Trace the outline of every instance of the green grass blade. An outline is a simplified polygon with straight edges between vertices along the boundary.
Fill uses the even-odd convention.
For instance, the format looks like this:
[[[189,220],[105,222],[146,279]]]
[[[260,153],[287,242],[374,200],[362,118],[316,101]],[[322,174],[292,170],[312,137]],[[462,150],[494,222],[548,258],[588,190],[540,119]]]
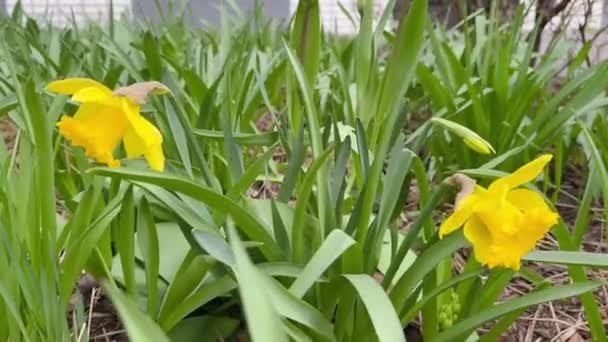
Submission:
[[[594,164],[590,162],[589,172],[587,176],[587,179],[583,194],[579,204],[572,234],[572,238],[574,246],[580,246],[582,243],[586,232],[592,217],[591,215],[591,206],[597,191],[596,184],[596,173]]]

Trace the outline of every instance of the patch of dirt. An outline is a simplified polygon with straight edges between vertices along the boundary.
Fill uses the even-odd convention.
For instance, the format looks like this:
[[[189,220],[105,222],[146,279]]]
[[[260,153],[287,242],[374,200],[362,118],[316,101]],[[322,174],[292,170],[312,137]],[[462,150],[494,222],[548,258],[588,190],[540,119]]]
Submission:
[[[71,298],[67,313],[68,322],[73,332],[76,341],[80,341],[83,336],[88,336],[90,341],[101,342],[125,342],[129,341],[127,334],[109,298],[103,294],[102,290],[90,274],[83,274],[78,282],[74,293]],[[78,319],[78,307],[80,307],[81,313],[81,320]]]
[[[12,123],[10,119],[6,118],[0,120],[0,133],[2,136],[5,144],[8,149],[11,150],[14,148],[15,143],[18,130],[17,130],[16,126]]]

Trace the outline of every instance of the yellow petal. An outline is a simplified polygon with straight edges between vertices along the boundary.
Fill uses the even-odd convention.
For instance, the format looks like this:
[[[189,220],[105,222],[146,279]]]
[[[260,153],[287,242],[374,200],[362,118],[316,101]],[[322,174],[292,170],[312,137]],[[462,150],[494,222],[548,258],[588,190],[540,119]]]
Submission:
[[[474,257],[477,261],[491,269],[497,267],[504,266],[515,270],[519,269],[522,255],[521,250],[521,246],[516,239],[514,239],[509,235],[501,234],[501,231],[496,231],[485,225],[481,219],[474,214],[464,227],[464,234],[467,239],[473,246]]]
[[[135,132],[141,141],[147,146],[161,145],[163,141],[162,135],[158,129],[154,125],[144,118],[140,116],[140,117],[134,120],[130,121],[131,127]]]
[[[161,145],[155,145],[148,148],[144,155],[151,169],[156,171],[163,172],[165,164],[165,159]]]
[[[143,117],[139,116],[130,120],[130,126],[125,133],[124,140],[125,149],[129,158],[135,158],[144,155],[151,169],[162,172],[164,169],[164,156],[162,148],[162,136],[158,129]]]
[[[553,156],[549,154],[545,154],[523,166],[518,169],[510,175],[499,179],[495,181],[490,185],[489,190],[491,191],[495,188],[504,186],[508,189],[513,189],[523,184],[530,182],[540,175],[547,163],[549,163]]]
[[[144,153],[146,149],[146,145],[140,139],[136,133],[133,129],[127,129],[123,138],[124,145],[127,157],[131,159],[141,157]]]
[[[113,151],[119,142],[128,126],[128,122],[125,116],[121,111],[111,107],[95,106],[87,106],[84,112],[80,112],[78,118],[72,118],[67,116],[63,116],[57,125],[60,133],[75,146],[79,146],[85,149],[86,155],[101,163],[105,163],[109,166],[118,166],[119,162],[113,158]],[[95,107],[100,110],[94,111]]]
[[[101,104],[108,101],[111,96],[102,90],[96,87],[88,87],[77,90],[72,97],[72,101],[80,103],[96,103]]]
[[[155,126],[143,117],[141,115],[139,111],[139,106],[126,98],[121,98],[122,104],[122,108],[130,124],[131,128],[141,141],[141,144],[148,146],[162,144],[163,139],[161,134]]]
[[[495,256],[492,252],[491,247],[493,243],[492,240],[492,234],[479,218],[474,215],[464,224],[464,233],[465,237],[473,246],[475,259],[483,264],[495,263]]]
[[[514,206],[501,198],[497,198],[486,196],[479,203],[476,207],[475,213],[478,218],[482,220],[486,227],[494,233],[499,234],[512,234],[516,233],[519,227],[519,221],[523,214]]]
[[[546,203],[544,199],[536,192],[531,190],[525,189],[515,189],[507,192],[506,196],[508,201],[516,207],[522,211],[529,212],[535,209],[544,210],[542,211],[551,212],[550,208]]]
[[[93,119],[95,115],[106,110],[105,106],[94,103],[82,103],[79,107],[75,114],[74,114],[73,118],[79,121],[87,121]]]
[[[444,220],[439,229],[439,234],[440,238],[446,235],[451,233],[459,228],[471,217],[473,210],[474,205],[479,198],[478,196],[473,194],[463,199],[456,208],[453,214],[449,216],[446,220]]]
[[[46,88],[48,91],[63,95],[71,95],[75,93],[84,88],[92,87],[96,88],[110,96],[112,93],[111,89],[100,83],[94,80],[86,78],[69,78],[64,80],[54,81],[48,84]]]

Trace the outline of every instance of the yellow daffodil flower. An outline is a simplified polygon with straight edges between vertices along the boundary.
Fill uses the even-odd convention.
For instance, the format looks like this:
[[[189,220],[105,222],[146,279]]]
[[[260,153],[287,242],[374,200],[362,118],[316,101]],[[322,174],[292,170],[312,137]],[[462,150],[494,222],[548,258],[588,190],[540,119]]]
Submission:
[[[158,129],[141,115],[140,108],[148,94],[159,94],[169,92],[165,86],[157,82],[149,82],[139,83],[113,91],[107,87],[93,80],[84,78],[72,78],[51,82],[46,89],[51,92],[63,95],[71,95],[72,101],[79,103],[80,107],[73,117],[63,115],[57,125],[60,133],[75,146],[84,147],[87,156],[111,167],[117,167],[121,162],[113,158],[113,152],[122,138],[128,159],[144,156],[152,170],[164,171],[164,156],[162,148],[162,136]]]
[[[520,259],[533,249],[538,241],[558,222],[559,216],[551,210],[540,195],[534,191],[517,187],[533,180],[540,174],[547,163],[552,159],[552,155],[544,155],[520,168],[510,175],[496,180],[486,189],[477,185],[472,193],[457,203],[455,212],[441,224],[439,232],[440,237],[449,234],[464,225],[464,234],[473,246],[475,258],[481,263],[491,268],[502,266],[516,270],[520,268]]]

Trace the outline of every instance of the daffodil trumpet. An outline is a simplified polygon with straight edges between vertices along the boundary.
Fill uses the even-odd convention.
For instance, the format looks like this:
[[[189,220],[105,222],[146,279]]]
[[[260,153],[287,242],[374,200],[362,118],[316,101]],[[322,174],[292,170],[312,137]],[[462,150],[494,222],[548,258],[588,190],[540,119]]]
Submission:
[[[66,138],[73,146],[83,147],[87,156],[111,167],[116,167],[120,165],[120,161],[115,159],[113,154],[116,147],[122,140],[126,152],[127,158],[138,158],[142,156],[146,159],[151,169],[163,172],[165,159],[162,147],[163,138],[159,130],[150,122],[141,115],[140,106],[145,103],[147,95],[164,94],[169,91],[167,87],[158,82],[143,82],[120,88],[113,91],[104,85],[91,79],[83,78],[70,78],[52,82],[45,88],[51,92],[62,95],[71,95],[71,100],[81,105],[74,116],[63,115],[57,124],[60,134]]]

